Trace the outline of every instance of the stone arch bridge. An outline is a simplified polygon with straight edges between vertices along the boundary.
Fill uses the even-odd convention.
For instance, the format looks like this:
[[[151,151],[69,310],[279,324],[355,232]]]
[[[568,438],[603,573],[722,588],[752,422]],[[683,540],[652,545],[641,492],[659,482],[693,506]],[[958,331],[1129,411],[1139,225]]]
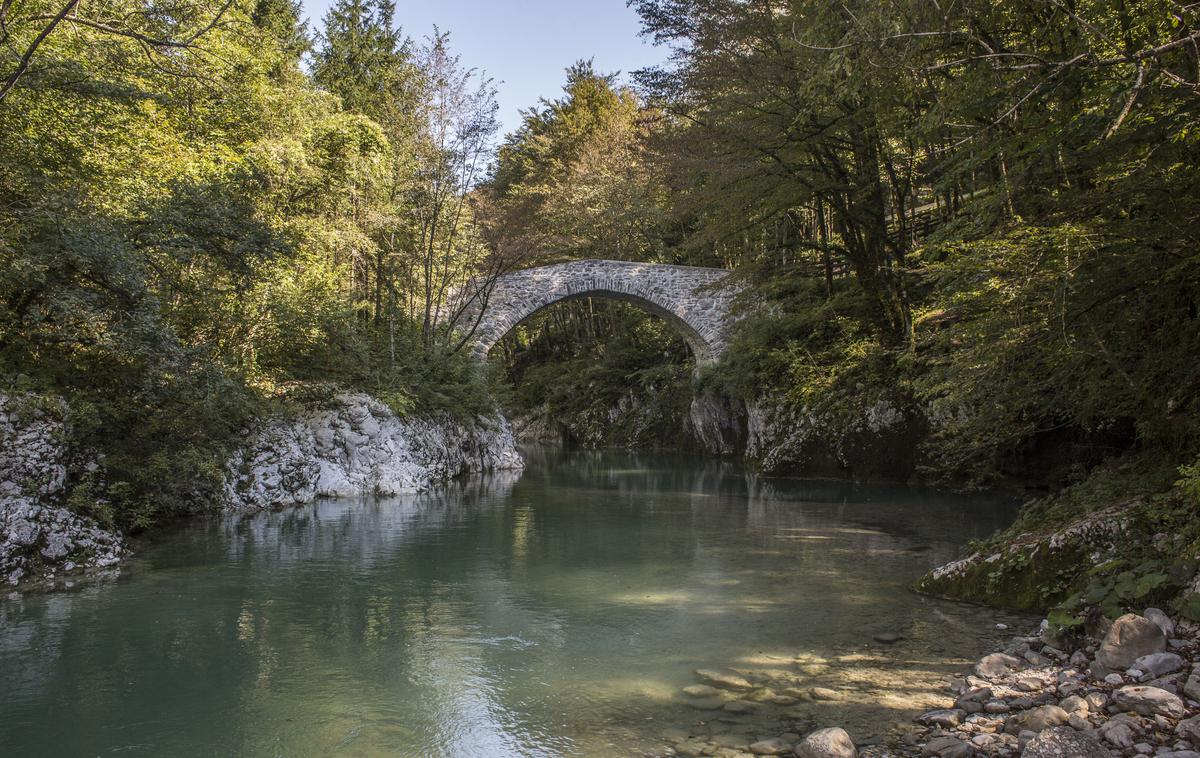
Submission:
[[[731,304],[736,291],[727,280],[730,271],[720,269],[611,260],[590,259],[550,265],[512,272],[498,278],[487,293],[478,293],[457,319],[456,325],[463,329],[475,328],[467,347],[474,355],[483,358],[500,339],[516,326],[546,307],[565,300],[598,297],[627,301],[665,319],[686,339],[699,365],[716,362],[725,349],[727,328],[732,321]]]

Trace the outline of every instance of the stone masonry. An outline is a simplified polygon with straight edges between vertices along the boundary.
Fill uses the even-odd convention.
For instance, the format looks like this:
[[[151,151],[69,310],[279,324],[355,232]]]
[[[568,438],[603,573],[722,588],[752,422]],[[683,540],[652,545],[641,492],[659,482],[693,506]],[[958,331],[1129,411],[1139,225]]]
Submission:
[[[469,329],[475,326],[470,348],[475,355],[483,358],[497,342],[514,327],[543,308],[564,300],[597,297],[628,301],[670,322],[687,341],[700,364],[714,363],[726,347],[726,330],[731,321],[731,305],[735,290],[726,280],[731,272],[721,269],[595,259],[549,265],[518,271],[500,277],[484,302],[473,302],[459,318],[458,328]]]

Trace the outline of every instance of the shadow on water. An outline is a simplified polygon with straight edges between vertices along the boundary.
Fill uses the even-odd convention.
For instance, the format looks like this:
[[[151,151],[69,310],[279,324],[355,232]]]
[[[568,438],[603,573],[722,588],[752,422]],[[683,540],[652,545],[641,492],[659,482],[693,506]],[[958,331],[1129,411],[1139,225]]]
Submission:
[[[756,478],[725,462],[660,454],[528,449],[528,468],[460,481],[434,492],[392,498],[328,501],[286,511],[199,520],[143,545],[118,582],[84,584],[78,591],[11,596],[0,602],[0,666],[8,690],[0,703],[0,753],[23,755],[626,755],[659,751],[668,733],[771,736],[825,721],[845,724],[860,736],[938,701],[943,678],[990,645],[989,630],[1003,614],[919,597],[906,589],[926,568],[952,558],[966,539],[986,535],[1013,517],[1012,504],[888,487]],[[680,690],[696,681],[695,668],[737,669],[776,692],[829,686],[839,701],[758,704],[750,714],[698,709]],[[906,638],[890,647],[871,640],[883,630]]]

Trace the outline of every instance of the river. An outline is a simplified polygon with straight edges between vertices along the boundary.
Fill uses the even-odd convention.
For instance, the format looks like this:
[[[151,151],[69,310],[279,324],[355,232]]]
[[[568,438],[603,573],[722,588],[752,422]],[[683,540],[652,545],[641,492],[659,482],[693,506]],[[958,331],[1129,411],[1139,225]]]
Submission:
[[[16,756],[556,756],[658,755],[673,742],[717,737],[731,744],[835,724],[866,740],[940,701],[939,688],[951,674],[1007,637],[995,625],[1021,621],[998,611],[923,598],[907,588],[926,569],[955,557],[965,540],[987,535],[1015,517],[1013,503],[886,487],[756,477],[729,464],[680,455],[530,449],[526,471],[472,478],[429,493],[395,498],[329,501],[279,512],[193,520],[135,544],[136,555],[115,578],[76,581],[73,588],[0,597],[0,754]],[[732,668],[761,688],[732,708],[681,692],[700,681],[694,670]],[[905,638],[890,645],[872,639],[885,632]]]

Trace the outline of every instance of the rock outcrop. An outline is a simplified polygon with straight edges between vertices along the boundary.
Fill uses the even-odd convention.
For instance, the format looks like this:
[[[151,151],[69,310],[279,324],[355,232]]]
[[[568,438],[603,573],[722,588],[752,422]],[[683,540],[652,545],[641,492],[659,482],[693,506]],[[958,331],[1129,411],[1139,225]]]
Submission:
[[[120,536],[103,528],[94,520],[71,512],[62,505],[67,486],[69,452],[66,445],[65,404],[45,397],[0,395],[0,583],[15,584],[24,580],[46,578],[87,568],[103,568],[115,565],[126,551]]]
[[[498,416],[463,423],[446,414],[414,418],[400,418],[384,404],[362,393],[342,393],[331,399],[327,406],[268,421],[228,463],[226,495],[231,508],[252,510],[307,503],[320,496],[330,497],[417,492],[457,475],[491,470],[520,469],[523,465],[507,421]]]
[[[744,402],[707,391],[697,395],[692,399],[684,423],[685,432],[707,453],[722,456],[734,455],[742,451],[746,443],[746,414]]]
[[[420,491],[459,474],[522,468],[508,423],[500,416],[461,422],[446,414],[401,420],[385,405],[364,394],[343,393],[333,398],[326,407],[266,421],[227,465],[225,496],[230,507],[251,510],[307,503],[319,496],[383,495]],[[65,507],[69,486],[81,473],[96,468],[96,462],[66,448],[65,403],[33,396],[15,398],[0,394],[0,583],[12,584],[81,570],[115,566],[127,552],[120,535]]]
[[[916,470],[919,444],[925,433],[925,418],[914,408],[906,408],[897,401],[880,399],[840,413],[803,411],[763,402],[756,403],[747,407],[745,455],[767,473],[784,471],[801,475],[869,480],[908,481]]]
[[[1061,527],[1016,535],[996,550],[979,552],[933,569],[917,583],[917,590],[933,595],[983,602],[999,606],[1031,611],[1040,610],[1044,602],[1042,587],[1051,575],[1060,581],[1067,571],[1083,570],[1100,562],[1097,557],[1112,555],[1115,548],[1125,540],[1136,503],[1130,502],[1086,514]],[[1146,621],[1139,626],[1157,628],[1153,622]],[[1146,653],[1161,650],[1147,648]]]

